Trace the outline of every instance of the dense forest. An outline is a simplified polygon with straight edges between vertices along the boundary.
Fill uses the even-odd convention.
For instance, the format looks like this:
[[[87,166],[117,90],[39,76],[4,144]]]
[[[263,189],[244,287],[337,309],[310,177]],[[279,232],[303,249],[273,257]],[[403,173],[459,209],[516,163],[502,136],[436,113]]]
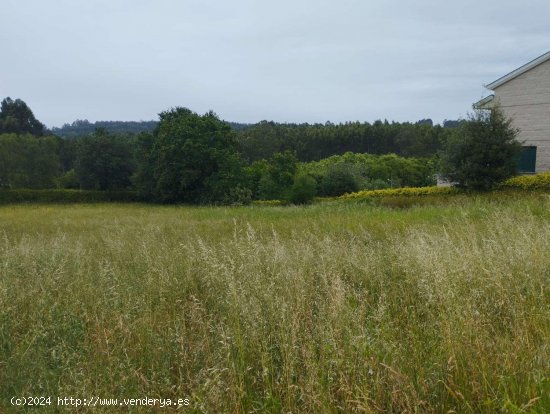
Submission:
[[[91,122],[86,119],[84,120],[77,120],[71,123],[67,123],[60,127],[52,127],[51,133],[63,138],[73,138],[91,134],[98,128],[104,129],[110,133],[131,135],[129,134],[137,134],[141,132],[153,132],[159,121],[101,121]],[[239,131],[249,128],[251,124],[238,123],[234,122],[227,122],[234,130]]]
[[[104,121],[90,122],[87,120],[76,120],[70,124],[66,123],[61,127],[52,127],[51,132],[56,135],[63,138],[71,138],[88,135],[94,133],[96,129],[100,128],[104,129],[110,133],[119,134],[136,134],[142,132],[152,132],[156,126],[158,122],[154,121]]]
[[[177,108],[160,113],[159,121],[135,122],[92,122],[80,120],[48,131],[22,100],[6,98],[2,102],[0,114],[0,188],[60,188],[106,190],[133,190],[139,192],[144,200],[164,202],[219,203],[246,202],[253,199],[292,199],[294,194],[307,192],[314,195],[331,196],[361,189],[428,185],[433,184],[438,152],[453,129],[438,125],[427,119],[412,123],[400,123],[384,121],[313,124],[284,124],[265,121],[255,124],[224,123],[212,111],[202,116],[184,108]]]
[[[399,123],[384,121],[377,121],[372,124],[365,122],[349,122],[341,124],[335,124],[328,122],[324,124],[282,124],[271,122],[263,121],[238,132],[237,138],[243,154],[250,161],[267,158],[278,152],[290,151],[295,152],[298,159],[303,162],[320,160],[333,155],[340,155],[347,152],[377,154],[387,154],[392,153],[408,157],[430,157],[438,152],[449,130],[438,125],[434,126],[424,123]]]
[[[247,124],[225,121],[237,134],[237,138],[243,154],[250,161],[267,158],[277,152],[290,151],[295,152],[299,161],[308,161],[319,160],[334,155],[339,155],[349,152],[377,154],[393,153],[405,156],[431,156],[439,150],[447,129],[459,126],[459,121],[445,121],[443,126],[433,125],[432,119],[424,119],[414,123],[400,123],[384,121],[377,121],[371,124],[367,122],[350,122],[339,124],[328,123],[322,124],[307,124],[278,123],[271,121],[264,121],[254,124]],[[129,136],[145,132],[153,132],[157,125],[158,121],[141,121],[137,122],[117,121],[98,121],[93,123],[86,120],[77,120],[70,124],[65,124],[61,128],[53,127],[50,133],[63,138],[75,138],[92,134],[98,129],[103,129],[109,133]]]

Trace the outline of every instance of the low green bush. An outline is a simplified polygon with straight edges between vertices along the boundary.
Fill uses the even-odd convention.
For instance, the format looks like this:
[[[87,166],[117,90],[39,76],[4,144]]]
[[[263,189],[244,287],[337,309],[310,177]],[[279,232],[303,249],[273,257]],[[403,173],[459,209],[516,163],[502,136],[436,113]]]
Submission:
[[[310,203],[314,198],[316,194],[316,183],[315,179],[311,176],[307,174],[302,174],[297,175],[294,180],[293,184],[290,190],[290,194],[289,201],[294,204],[303,204]]]
[[[71,169],[61,176],[56,179],[56,186],[61,189],[79,189],[80,186],[77,175],[74,169]]]
[[[136,192],[128,191],[92,191],[61,189],[47,189],[43,190],[25,189],[2,189],[0,192],[0,204],[29,203],[84,203],[107,202],[133,202],[140,201]]]
[[[229,205],[249,205],[252,201],[252,192],[249,188],[238,186],[229,190],[224,199],[222,204]]]
[[[406,187],[390,189],[368,190],[344,194],[338,197],[316,197],[315,202],[337,201],[349,201],[376,200],[375,204],[389,207],[402,208],[420,204],[430,204],[435,203],[437,196],[443,196],[463,194],[470,194],[472,193],[462,189],[451,187],[442,187],[433,186],[429,187]],[[496,190],[544,191],[550,191],[550,173],[540,173],[535,175],[527,175],[517,176],[506,180],[499,185]],[[275,201],[269,201],[260,203],[263,205],[275,205]],[[255,201],[254,204],[261,204]],[[276,205],[280,205],[279,201]]]
[[[319,192],[321,196],[338,196],[347,193],[355,192],[359,190],[359,185],[353,173],[347,169],[337,165],[332,165],[321,179],[320,184],[320,190]]]

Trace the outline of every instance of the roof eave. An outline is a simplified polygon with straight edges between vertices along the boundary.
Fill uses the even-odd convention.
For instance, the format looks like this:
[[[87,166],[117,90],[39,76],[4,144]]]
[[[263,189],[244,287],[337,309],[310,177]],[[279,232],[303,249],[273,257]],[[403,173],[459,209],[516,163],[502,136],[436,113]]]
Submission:
[[[503,84],[508,82],[533,68],[549,60],[550,60],[550,51],[544,54],[513,71],[505,75],[489,84],[484,86],[488,89],[493,90]]]
[[[495,96],[494,95],[490,95],[473,104],[473,108],[476,109],[488,109],[484,106],[489,104],[494,100]]]

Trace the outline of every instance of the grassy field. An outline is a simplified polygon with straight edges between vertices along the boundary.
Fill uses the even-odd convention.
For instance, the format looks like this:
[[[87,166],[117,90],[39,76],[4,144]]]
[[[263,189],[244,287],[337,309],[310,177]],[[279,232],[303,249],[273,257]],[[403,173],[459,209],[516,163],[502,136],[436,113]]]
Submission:
[[[0,207],[0,412],[27,412],[10,404],[11,397],[43,396],[85,398],[189,398],[189,406],[179,408],[181,412],[240,413],[410,412],[435,413],[550,412],[550,195],[494,196],[457,196],[429,205],[399,209],[356,202],[325,203],[304,207],[263,207],[203,208],[105,204],[89,205],[13,205]],[[112,407],[62,408],[54,401],[36,412],[115,412]],[[176,408],[133,407],[130,412],[172,412]]]

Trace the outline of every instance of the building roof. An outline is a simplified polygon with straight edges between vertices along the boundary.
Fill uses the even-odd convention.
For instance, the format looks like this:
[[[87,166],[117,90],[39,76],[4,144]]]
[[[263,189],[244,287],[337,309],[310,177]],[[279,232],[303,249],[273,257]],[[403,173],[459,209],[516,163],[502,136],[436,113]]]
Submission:
[[[494,100],[495,94],[494,96],[493,94],[488,96],[473,104],[473,108],[476,109],[486,109],[485,106]]]
[[[550,60],[550,51],[549,51],[524,65],[507,74],[487,85],[486,84],[486,88],[492,90],[530,70],[531,69],[549,60]]]

